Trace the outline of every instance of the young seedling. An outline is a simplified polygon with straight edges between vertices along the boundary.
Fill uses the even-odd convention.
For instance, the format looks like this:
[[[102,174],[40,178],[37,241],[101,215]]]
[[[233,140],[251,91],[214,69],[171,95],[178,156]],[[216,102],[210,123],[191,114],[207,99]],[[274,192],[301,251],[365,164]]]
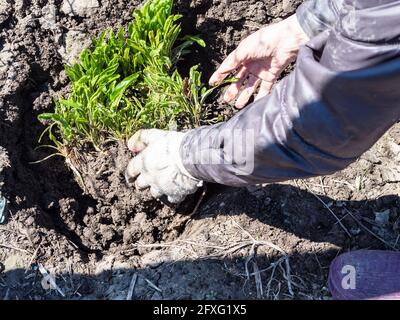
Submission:
[[[158,128],[162,129],[196,127],[207,122],[207,112],[203,102],[213,89],[207,90],[201,81],[201,74],[197,66],[192,67],[188,78],[182,78],[176,67],[177,62],[190,52],[189,48],[194,44],[205,46],[205,42],[196,36],[180,37],[181,29],[179,22],[181,15],[172,14],[173,0],[148,0],[144,5],[134,11],[134,19],[127,28],[120,28],[117,32],[104,30],[94,42],[91,48],[82,51],[79,62],[71,66],[65,66],[66,72],[71,81],[72,93],[66,98],[61,98],[55,101],[55,112],[42,114],[38,117],[49,125],[45,131],[60,155],[68,157],[69,151],[83,143],[90,142],[99,150],[105,141],[112,139],[124,139],[140,128]]]

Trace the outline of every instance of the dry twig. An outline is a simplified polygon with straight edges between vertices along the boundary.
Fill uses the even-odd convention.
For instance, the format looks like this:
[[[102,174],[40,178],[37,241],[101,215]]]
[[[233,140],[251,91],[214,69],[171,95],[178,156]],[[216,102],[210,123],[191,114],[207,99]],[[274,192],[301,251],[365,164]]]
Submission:
[[[357,224],[367,232],[377,239],[383,243],[387,246],[391,248],[396,251],[398,251],[398,249],[394,246],[390,244],[382,238],[376,234],[362,223],[359,218],[357,218],[355,213],[350,212],[347,208],[344,208],[346,212],[350,215]]]
[[[319,200],[324,206],[335,218],[339,224],[345,232],[351,239],[352,237],[352,235],[351,234],[336,214],[330,208],[319,196],[312,192],[310,193]]]
[[[66,297],[64,293],[56,283],[56,282],[53,276],[45,269],[43,265],[39,263],[38,265],[39,269],[39,271],[42,275],[44,279],[44,280],[48,282],[51,289],[55,289],[62,297]]]
[[[138,276],[136,272],[132,277],[129,288],[126,300],[132,300],[133,295],[135,286],[136,284],[137,278]]]
[[[155,284],[146,278],[144,278],[144,279],[150,287],[159,292],[160,293],[162,293],[162,290],[155,285]]]
[[[7,249],[15,250],[21,252],[32,254],[30,251],[20,248],[16,247],[11,245],[3,244],[0,243],[0,247],[9,248]]]

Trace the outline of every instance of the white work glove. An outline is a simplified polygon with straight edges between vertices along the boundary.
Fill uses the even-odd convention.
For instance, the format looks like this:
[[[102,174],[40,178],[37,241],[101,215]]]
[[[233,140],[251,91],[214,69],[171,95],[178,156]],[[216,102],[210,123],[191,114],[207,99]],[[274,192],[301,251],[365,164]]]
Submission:
[[[185,133],[170,131],[166,131],[156,129],[140,130],[128,140],[128,147],[132,152],[139,154],[132,159],[128,165],[125,176],[128,182],[132,182],[136,178],[135,186],[139,189],[143,189],[150,188],[150,192],[154,198],[159,198],[165,195],[170,203],[179,203],[183,201],[187,195],[195,193],[198,188],[202,186],[203,182],[191,176],[188,171],[184,168],[180,155],[180,146]]]

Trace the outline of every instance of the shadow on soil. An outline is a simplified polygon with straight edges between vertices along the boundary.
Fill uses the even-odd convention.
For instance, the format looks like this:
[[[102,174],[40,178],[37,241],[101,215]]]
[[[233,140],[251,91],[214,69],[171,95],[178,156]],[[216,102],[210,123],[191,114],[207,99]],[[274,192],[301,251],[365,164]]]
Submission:
[[[375,218],[374,212],[381,212],[388,209],[396,210],[400,205],[400,198],[397,194],[383,196],[376,199],[357,201],[351,201],[340,199],[334,199],[327,196],[318,195],[322,202],[317,199],[313,193],[290,185],[272,184],[267,186],[250,191],[246,188],[232,188],[216,185],[210,185],[208,192],[209,196],[202,207],[192,219],[201,219],[217,215],[238,215],[245,214],[252,219],[257,220],[261,223],[281,229],[302,239],[307,239],[314,242],[328,242],[339,246],[364,245],[368,246],[368,240],[370,245],[377,243],[374,238],[367,235],[362,242],[357,236],[352,234],[353,229],[357,229],[361,227],[348,212],[359,218],[367,217],[371,219]],[[338,221],[325,205],[330,208],[353,237],[349,237],[344,228],[339,225]]]
[[[110,269],[94,275],[67,273],[60,273],[55,277],[57,285],[62,292],[61,294],[45,281],[40,272],[33,267],[27,273],[25,269],[17,269],[0,273],[0,299],[113,299],[126,300],[132,279],[136,278],[132,299],[165,299],[170,300],[183,299],[206,300],[223,299],[318,299],[329,296],[326,286],[326,274],[329,267],[329,259],[333,259],[337,253],[333,251],[328,251],[317,254],[293,255],[289,257],[291,268],[290,274],[292,281],[290,290],[284,277],[286,276],[284,263],[277,267],[272,276],[271,269],[265,270],[274,262],[278,261],[282,256],[268,256],[258,255],[249,262],[249,279],[245,272],[246,257],[239,259],[205,259],[182,261],[168,261],[157,265],[136,269]],[[254,275],[253,262],[257,263],[263,288],[262,294],[257,292]],[[308,269],[307,261],[316,261],[320,262],[320,269],[317,273]]]
[[[329,265],[342,249],[353,247],[380,249],[385,246],[368,234],[363,237],[348,238],[344,231],[338,226],[336,221],[310,193],[291,186],[283,185],[271,185],[257,190],[264,194],[260,198],[256,192],[241,188],[222,188],[218,186],[211,186],[209,198],[204,200],[203,205],[192,219],[202,219],[218,215],[238,215],[245,214],[253,219],[293,234],[302,239],[308,239],[314,242],[331,242],[340,248],[334,249],[320,250],[316,252],[290,254],[289,258],[293,283],[290,290],[286,280],[287,276],[285,266],[277,267],[273,276],[269,267],[284,257],[280,254],[269,255],[259,254],[248,260],[250,278],[246,274],[246,257],[234,258],[209,258],[194,260],[166,261],[138,269],[111,268],[95,275],[67,273],[57,275],[57,284],[68,299],[126,299],[132,278],[137,274],[137,281],[132,299],[257,299],[257,291],[254,273],[254,261],[261,272],[261,280],[263,284],[263,294],[259,297],[271,299],[319,299],[330,297],[326,288]],[[17,299],[59,299],[63,297],[54,290],[49,290],[38,270],[33,267],[27,272],[21,269],[0,273],[0,298]],[[387,206],[398,205],[400,200],[398,196],[392,195],[369,201],[342,201],[340,206],[361,214],[382,207],[382,202]],[[329,205],[337,200],[326,197],[320,198]],[[344,224],[350,227],[345,218],[338,213]]]

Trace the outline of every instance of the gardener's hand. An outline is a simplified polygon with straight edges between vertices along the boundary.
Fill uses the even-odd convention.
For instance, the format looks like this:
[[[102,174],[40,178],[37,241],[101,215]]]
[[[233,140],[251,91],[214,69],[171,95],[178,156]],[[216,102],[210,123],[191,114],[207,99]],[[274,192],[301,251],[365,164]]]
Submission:
[[[178,132],[153,129],[141,130],[128,140],[128,148],[134,153],[139,155],[132,159],[127,168],[125,176],[128,182],[132,182],[136,178],[135,186],[139,189],[150,188],[150,192],[155,198],[159,198],[165,195],[170,203],[180,203],[188,195],[196,192],[197,188],[202,186],[202,181],[191,176],[183,166],[179,151],[181,143],[185,134]]]
[[[260,87],[256,100],[260,99],[268,94],[280,74],[296,57],[300,47],[309,40],[299,24],[295,15],[292,16],[278,23],[263,28],[251,35],[241,42],[237,49],[230,54],[223,62],[219,68],[210,79],[210,84],[213,85],[217,84],[224,80],[231,72],[236,71],[237,82],[229,86],[225,94],[224,99],[227,103],[231,102],[239,95],[235,106],[240,109],[244,107],[258,87]],[[240,96],[239,94],[241,87],[243,87]]]

